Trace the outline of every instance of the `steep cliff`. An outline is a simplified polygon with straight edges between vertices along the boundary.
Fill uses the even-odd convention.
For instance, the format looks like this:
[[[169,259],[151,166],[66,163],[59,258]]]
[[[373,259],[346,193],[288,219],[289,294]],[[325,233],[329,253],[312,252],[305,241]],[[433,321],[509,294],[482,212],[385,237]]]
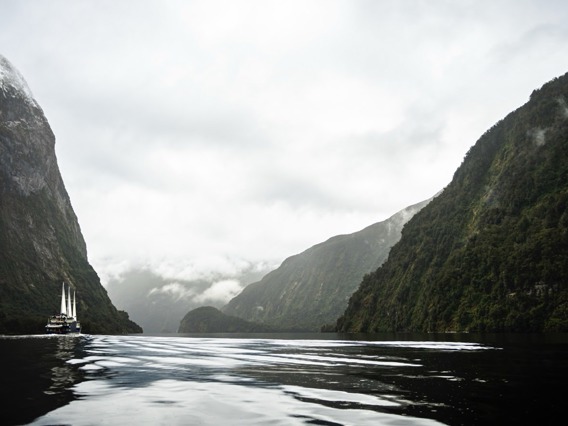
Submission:
[[[54,148],[55,138],[41,108],[35,100],[22,76],[4,57],[0,56],[0,333],[41,333],[48,315],[54,314],[58,309],[62,281],[68,284],[77,292],[78,315],[85,331],[89,333],[116,333],[141,331],[137,325],[129,321],[126,313],[117,311],[111,302],[96,273],[88,262],[86,245],[59,171]]]
[[[528,102],[487,131],[470,150],[447,188],[408,223],[398,244],[394,246],[386,263],[375,272],[366,277],[350,300],[348,308],[337,324],[338,331],[520,331],[568,331],[568,74],[548,83],[532,94]]]
[[[280,267],[263,277],[261,281],[249,285],[222,309],[224,313],[252,321],[268,324],[282,328],[304,330],[319,330],[323,325],[334,322],[346,307],[349,297],[356,289],[364,275],[374,270],[384,262],[392,245],[398,241],[404,224],[430,200],[406,208],[385,221],[374,224],[354,234],[336,236],[284,261]]]

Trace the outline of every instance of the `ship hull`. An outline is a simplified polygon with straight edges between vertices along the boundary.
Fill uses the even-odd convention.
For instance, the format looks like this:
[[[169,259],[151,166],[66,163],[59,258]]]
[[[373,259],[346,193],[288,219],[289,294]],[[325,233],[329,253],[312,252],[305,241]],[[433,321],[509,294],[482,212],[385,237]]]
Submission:
[[[46,334],[81,334],[81,327],[79,322],[72,320],[73,321],[68,320],[60,315],[58,315],[50,318],[45,328]]]

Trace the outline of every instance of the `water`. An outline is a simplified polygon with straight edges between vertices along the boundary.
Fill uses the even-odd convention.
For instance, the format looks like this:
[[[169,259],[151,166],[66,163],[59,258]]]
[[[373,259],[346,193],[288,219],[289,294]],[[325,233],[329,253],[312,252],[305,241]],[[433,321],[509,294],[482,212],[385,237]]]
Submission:
[[[553,336],[394,335],[350,336],[326,334],[306,335],[182,336],[0,336],[0,348],[3,367],[0,424],[67,425],[240,425],[430,425],[439,424],[462,425],[532,423],[541,425],[558,423],[555,419],[563,417],[568,361],[568,339],[566,335]]]

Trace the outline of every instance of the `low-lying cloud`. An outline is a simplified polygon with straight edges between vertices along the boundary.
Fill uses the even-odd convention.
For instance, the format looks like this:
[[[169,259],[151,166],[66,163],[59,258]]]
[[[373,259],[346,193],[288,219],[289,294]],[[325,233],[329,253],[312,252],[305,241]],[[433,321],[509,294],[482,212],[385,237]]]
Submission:
[[[241,269],[237,275],[223,277],[219,276],[192,280],[185,280],[166,278],[147,268],[131,268],[111,277],[106,284],[107,290],[114,304],[120,309],[126,310],[134,321],[141,325],[146,333],[176,332],[184,315],[191,310],[204,305],[214,306],[220,308],[240,292],[243,287],[262,278],[268,271],[267,267],[262,265],[250,265],[248,269]]]
[[[560,109],[562,117],[567,118],[568,118],[568,105],[564,97],[561,97],[557,100],[560,107]]]
[[[169,296],[172,298],[173,302],[177,302],[183,299],[190,301],[195,295],[195,289],[189,288],[179,283],[175,282],[173,283],[167,284],[161,287],[155,287],[151,289],[148,293],[148,297],[150,298],[154,295],[159,294],[164,294]]]
[[[212,302],[217,304],[220,303],[224,305],[241,292],[243,285],[237,280],[224,280],[213,283],[212,285],[203,292],[192,299],[196,302],[203,304]]]
[[[532,139],[534,144],[538,147],[545,145],[546,141],[546,135],[547,129],[540,128],[536,128],[529,131],[529,135]]]

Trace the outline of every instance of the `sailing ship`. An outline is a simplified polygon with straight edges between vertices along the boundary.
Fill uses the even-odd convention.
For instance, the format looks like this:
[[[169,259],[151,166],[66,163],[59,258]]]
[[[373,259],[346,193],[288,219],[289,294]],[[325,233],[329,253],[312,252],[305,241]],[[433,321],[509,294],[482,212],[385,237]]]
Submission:
[[[60,313],[49,317],[45,329],[47,334],[77,334],[81,332],[81,327],[77,318],[75,290],[73,293],[73,301],[71,301],[71,290],[70,285],[67,290],[67,298],[65,292],[65,283],[62,284],[61,304]]]

